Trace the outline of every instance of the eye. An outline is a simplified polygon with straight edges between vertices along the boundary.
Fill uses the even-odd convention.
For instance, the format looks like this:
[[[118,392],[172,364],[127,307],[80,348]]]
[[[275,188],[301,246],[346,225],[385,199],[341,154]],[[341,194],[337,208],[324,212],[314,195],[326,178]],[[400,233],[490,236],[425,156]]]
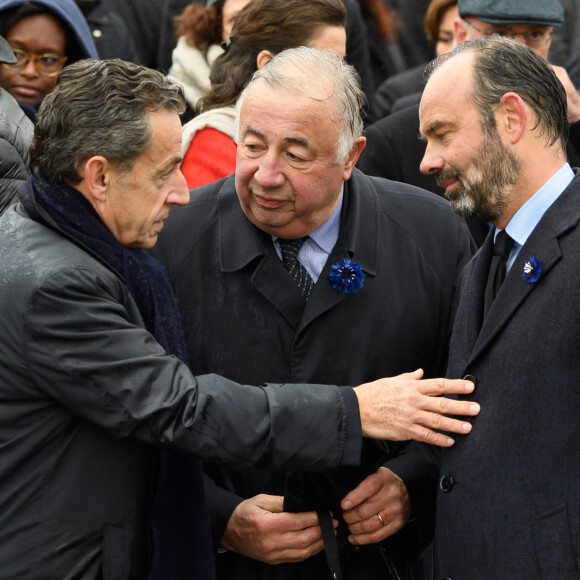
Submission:
[[[59,61],[58,57],[57,57],[53,55],[48,54],[44,55],[41,55],[38,60],[41,65],[49,67],[54,65]]]

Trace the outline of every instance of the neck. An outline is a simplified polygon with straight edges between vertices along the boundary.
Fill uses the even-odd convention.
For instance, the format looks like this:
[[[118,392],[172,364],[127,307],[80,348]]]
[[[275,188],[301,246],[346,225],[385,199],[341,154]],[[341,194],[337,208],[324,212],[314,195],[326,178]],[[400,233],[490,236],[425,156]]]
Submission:
[[[516,213],[555,173],[561,169],[566,162],[566,156],[560,147],[553,146],[543,149],[539,152],[520,156],[523,161],[520,176],[511,193],[503,212],[491,222],[498,228],[504,229]]]

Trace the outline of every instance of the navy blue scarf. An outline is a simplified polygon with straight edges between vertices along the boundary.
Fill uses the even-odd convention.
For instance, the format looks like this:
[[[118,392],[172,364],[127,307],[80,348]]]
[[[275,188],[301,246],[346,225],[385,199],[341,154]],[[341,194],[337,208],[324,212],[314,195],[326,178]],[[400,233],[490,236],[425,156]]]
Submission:
[[[75,189],[61,182],[55,182],[40,174],[31,176],[31,187],[23,187],[20,192],[22,203],[32,219],[53,227],[42,215],[47,213],[62,232],[110,266],[121,275],[143,318],[146,327],[168,354],[172,354],[187,363],[187,353],[177,304],[169,283],[160,264],[144,250],[128,248],[119,243],[83,195]],[[185,458],[171,452],[162,452],[155,500],[151,515],[151,578],[170,580],[202,578],[210,580],[215,577],[207,510],[200,460],[190,457]],[[179,538],[175,537],[176,527],[179,531]],[[185,485],[188,493],[182,492]]]

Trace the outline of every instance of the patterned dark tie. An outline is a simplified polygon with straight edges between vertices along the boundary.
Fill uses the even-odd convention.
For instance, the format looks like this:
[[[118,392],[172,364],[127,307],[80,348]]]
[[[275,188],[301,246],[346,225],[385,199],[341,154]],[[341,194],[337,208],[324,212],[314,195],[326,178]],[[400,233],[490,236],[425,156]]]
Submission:
[[[300,290],[306,301],[308,301],[314,285],[314,282],[307,270],[298,259],[298,254],[301,248],[308,236],[296,239],[278,239],[283,257],[283,263],[285,267],[296,282]]]
[[[514,241],[505,231],[501,231],[497,236],[495,241],[488,279],[485,291],[484,304],[484,318],[486,317],[493,302],[506,276],[506,264],[513,246]]]

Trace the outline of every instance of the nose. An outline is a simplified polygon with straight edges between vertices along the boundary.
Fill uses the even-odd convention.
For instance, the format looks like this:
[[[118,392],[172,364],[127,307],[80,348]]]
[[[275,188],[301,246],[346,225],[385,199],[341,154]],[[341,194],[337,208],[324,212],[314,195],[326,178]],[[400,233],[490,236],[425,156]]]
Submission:
[[[185,177],[181,171],[179,171],[175,178],[175,183],[170,193],[167,198],[167,203],[174,205],[179,205],[183,206],[188,204],[190,200],[189,188],[188,188]]]
[[[434,152],[432,147],[428,144],[427,144],[424,156],[420,164],[420,171],[424,174],[432,174],[437,172],[444,168],[445,162],[443,158],[438,154]]]
[[[36,68],[34,61],[30,58],[26,63],[24,67],[21,69],[20,74],[27,77],[34,78],[39,76],[39,74]]]
[[[261,188],[271,188],[283,186],[285,180],[285,176],[281,169],[280,161],[278,155],[273,151],[268,151],[268,153],[260,158],[258,169],[254,175],[254,178]]]

